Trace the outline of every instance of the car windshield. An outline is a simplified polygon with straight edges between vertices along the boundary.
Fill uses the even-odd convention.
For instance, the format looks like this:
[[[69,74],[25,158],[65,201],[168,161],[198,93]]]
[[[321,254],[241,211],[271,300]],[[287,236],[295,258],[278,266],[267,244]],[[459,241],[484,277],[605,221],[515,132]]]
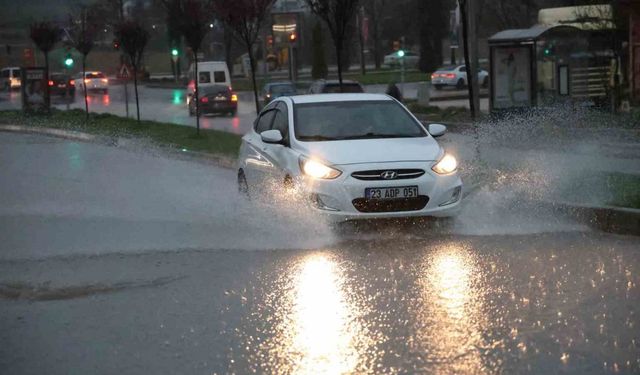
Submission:
[[[342,102],[335,102],[296,104],[295,109],[295,135],[298,140],[305,141],[329,141],[353,139],[396,138],[421,137],[426,136],[426,132],[407,111],[394,101],[344,101]]]
[[[216,86],[205,87],[201,89],[203,94],[208,95],[227,94],[228,90],[229,90],[227,86],[220,85],[216,85]]]
[[[86,78],[91,79],[102,78],[106,78],[104,74],[102,73],[98,72],[96,73],[88,73],[86,74]]]
[[[295,93],[295,87],[291,84],[278,84],[277,85],[273,85],[270,89],[271,93],[276,94],[280,94]]]

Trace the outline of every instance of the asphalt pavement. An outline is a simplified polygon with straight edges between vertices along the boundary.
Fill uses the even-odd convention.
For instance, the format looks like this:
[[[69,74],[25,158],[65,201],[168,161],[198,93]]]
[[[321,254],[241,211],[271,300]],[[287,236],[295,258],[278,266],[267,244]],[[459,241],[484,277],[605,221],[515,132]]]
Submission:
[[[236,192],[234,172],[205,163],[183,160],[140,142],[123,148],[31,135],[0,133],[0,369],[7,374],[90,374],[357,373],[639,373],[640,254],[638,237],[599,233],[550,212],[522,206],[517,190],[504,191],[504,174],[488,189],[478,189],[469,194],[462,213],[449,228],[427,223],[350,228],[337,233],[305,209],[282,202],[245,202]],[[452,136],[446,144],[461,151],[463,163],[475,157],[461,136]]]

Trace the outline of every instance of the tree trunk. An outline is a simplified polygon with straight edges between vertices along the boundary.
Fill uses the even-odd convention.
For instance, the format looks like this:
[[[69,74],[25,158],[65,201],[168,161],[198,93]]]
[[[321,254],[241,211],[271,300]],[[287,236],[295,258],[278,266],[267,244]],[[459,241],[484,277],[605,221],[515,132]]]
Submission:
[[[470,62],[468,48],[468,25],[467,14],[466,1],[460,3],[460,8],[462,25],[463,33],[463,40],[464,56],[465,64],[467,71],[467,83],[469,99],[470,111],[472,119],[476,119],[476,110],[474,105],[473,96],[473,84],[475,84],[473,77],[474,76],[472,71],[470,75]],[[468,78],[471,76],[471,79]]]
[[[139,101],[137,80],[138,69],[136,63],[134,66],[133,64],[134,82],[134,89],[136,102],[137,120],[138,124],[140,124],[140,120]]]
[[[82,71],[83,71],[81,80],[83,89],[84,99],[85,103],[86,119],[88,122],[89,114],[88,100],[87,93],[87,88],[85,80],[86,80],[86,55],[83,54],[82,63]]]
[[[248,53],[250,61],[251,75],[253,87],[254,101],[255,99],[256,114],[259,114],[260,110],[260,107],[258,99],[257,88],[255,74],[255,65],[253,53],[250,43],[247,43]]]
[[[196,123],[197,135],[199,135],[200,126],[199,119],[200,114],[199,109],[199,100],[198,83],[199,79],[198,72],[198,65],[197,67],[198,62],[197,58],[198,54],[198,50],[193,48],[194,58],[194,96],[196,112]]]
[[[379,33],[379,27],[377,23],[377,19],[372,19],[373,28],[374,48],[374,56],[376,70],[381,68],[381,52],[382,48]]]
[[[342,69],[342,46],[339,46],[338,43],[334,43],[336,44],[336,55],[337,63],[338,77],[340,89],[341,94],[343,92],[343,88]]]
[[[49,75],[49,63],[48,52],[44,52],[45,62],[45,101],[46,111],[50,113],[50,96]]]

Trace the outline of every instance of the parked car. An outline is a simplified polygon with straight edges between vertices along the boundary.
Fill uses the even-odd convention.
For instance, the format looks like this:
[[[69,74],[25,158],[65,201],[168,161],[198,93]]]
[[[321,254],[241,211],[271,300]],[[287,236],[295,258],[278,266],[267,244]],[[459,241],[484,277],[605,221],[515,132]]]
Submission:
[[[75,94],[75,82],[69,75],[62,73],[51,73],[49,76],[48,86],[51,97],[56,96],[74,98]]]
[[[274,193],[282,196],[284,190],[308,203],[312,210],[325,215],[332,221],[359,219],[430,216],[437,217],[453,216],[458,212],[461,199],[462,182],[457,172],[457,159],[441,147],[433,138],[443,135],[447,129],[444,125],[432,124],[426,127],[401,104],[388,96],[380,94],[327,94],[283,97],[274,100],[262,110],[251,131],[243,137],[239,155],[238,186],[240,192],[251,196],[273,198]]]
[[[465,65],[458,66],[452,66],[440,68],[431,75],[431,82],[434,87],[439,90],[446,86],[454,86],[459,89],[464,88],[467,84],[467,69]],[[482,69],[478,69],[478,81],[485,89],[489,84],[489,73]]]
[[[398,56],[397,51],[384,56],[383,64],[392,67],[401,67],[401,60],[404,59],[405,68],[414,68],[418,66],[419,59],[419,55],[413,52],[409,51],[405,51],[403,58]]]
[[[272,100],[282,96],[287,96],[296,95],[297,91],[295,85],[291,82],[285,81],[280,82],[274,82],[268,83],[264,85],[262,93],[263,101],[263,105],[266,105]]]
[[[198,88],[203,89],[207,87],[220,86],[231,86],[231,80],[229,70],[225,61],[203,61],[197,63],[198,75]],[[187,101],[189,104],[195,91],[195,65],[191,64],[188,71]]]
[[[216,85],[214,86],[206,86],[203,88],[199,88],[199,110],[201,115],[208,114],[227,113],[233,116],[237,113],[238,96],[232,91],[230,87],[225,85]],[[190,100],[188,104],[189,115],[193,117],[196,113],[196,109],[195,100]]]
[[[338,80],[326,80],[322,79],[313,82],[310,87],[308,91],[309,94],[332,93],[364,93],[364,89],[358,82],[350,80],[343,80],[342,90],[340,89],[340,85]]]
[[[93,91],[101,92],[107,95],[109,87],[109,82],[107,76],[103,73],[99,71],[86,71],[83,79],[83,72],[79,73],[74,81],[74,85],[88,92]]]
[[[0,72],[0,86],[3,90],[8,91],[12,89],[17,89],[21,87],[21,69],[18,67],[5,67]]]

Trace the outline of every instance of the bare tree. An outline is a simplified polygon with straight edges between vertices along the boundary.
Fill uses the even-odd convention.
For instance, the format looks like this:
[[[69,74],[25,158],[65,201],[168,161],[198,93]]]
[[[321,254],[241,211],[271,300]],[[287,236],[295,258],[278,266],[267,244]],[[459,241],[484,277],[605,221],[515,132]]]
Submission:
[[[124,21],[116,27],[115,34],[119,41],[123,50],[129,58],[130,63],[133,68],[134,86],[136,102],[137,118],[138,123],[140,123],[139,98],[138,89],[138,74],[140,65],[143,57],[143,53],[149,39],[149,33],[142,25],[135,21]]]
[[[181,32],[183,19],[181,19],[182,5],[182,0],[159,0],[163,6],[166,12],[166,16],[165,18],[167,30],[167,37],[169,42],[170,48],[174,48],[180,51],[182,34]],[[180,59],[179,57],[174,60],[174,58],[171,59],[172,70],[177,83],[181,73],[180,64]]]
[[[174,11],[178,12],[180,21],[180,31],[186,43],[191,49],[193,53],[194,69],[194,96],[196,111],[196,124],[197,134],[199,134],[200,126],[199,96],[198,83],[199,79],[198,72],[198,66],[197,61],[202,42],[210,28],[209,27],[212,17],[211,9],[205,1],[201,0],[176,0],[179,6]]]
[[[269,12],[274,0],[214,0],[212,4],[215,12],[234,33],[237,39],[244,44],[249,56],[256,113],[260,111],[255,74],[256,63],[253,48],[265,19]]]
[[[61,30],[56,26],[48,22],[37,22],[30,25],[30,37],[32,40],[44,55],[45,59],[45,80],[48,84],[49,78],[49,53],[61,38]],[[49,110],[50,104],[50,92],[49,85],[45,84],[45,103],[47,110]]]
[[[325,22],[329,30],[334,43],[338,70],[338,77],[341,90],[342,92],[342,66],[343,62],[342,60],[345,44],[348,39],[349,33],[351,29],[350,24],[353,20],[358,7],[359,0],[304,0],[312,12]]]
[[[363,4],[366,12],[369,16],[371,28],[373,44],[373,49],[374,61],[376,69],[380,69],[382,60],[381,32],[382,18],[384,14],[386,4],[385,0],[363,0]]]
[[[85,103],[86,117],[88,120],[89,112],[86,83],[85,82],[86,70],[86,62],[87,56],[93,49],[100,25],[99,18],[93,8],[81,7],[77,14],[70,16],[70,24],[69,28],[70,36],[70,45],[82,54],[82,83]]]

